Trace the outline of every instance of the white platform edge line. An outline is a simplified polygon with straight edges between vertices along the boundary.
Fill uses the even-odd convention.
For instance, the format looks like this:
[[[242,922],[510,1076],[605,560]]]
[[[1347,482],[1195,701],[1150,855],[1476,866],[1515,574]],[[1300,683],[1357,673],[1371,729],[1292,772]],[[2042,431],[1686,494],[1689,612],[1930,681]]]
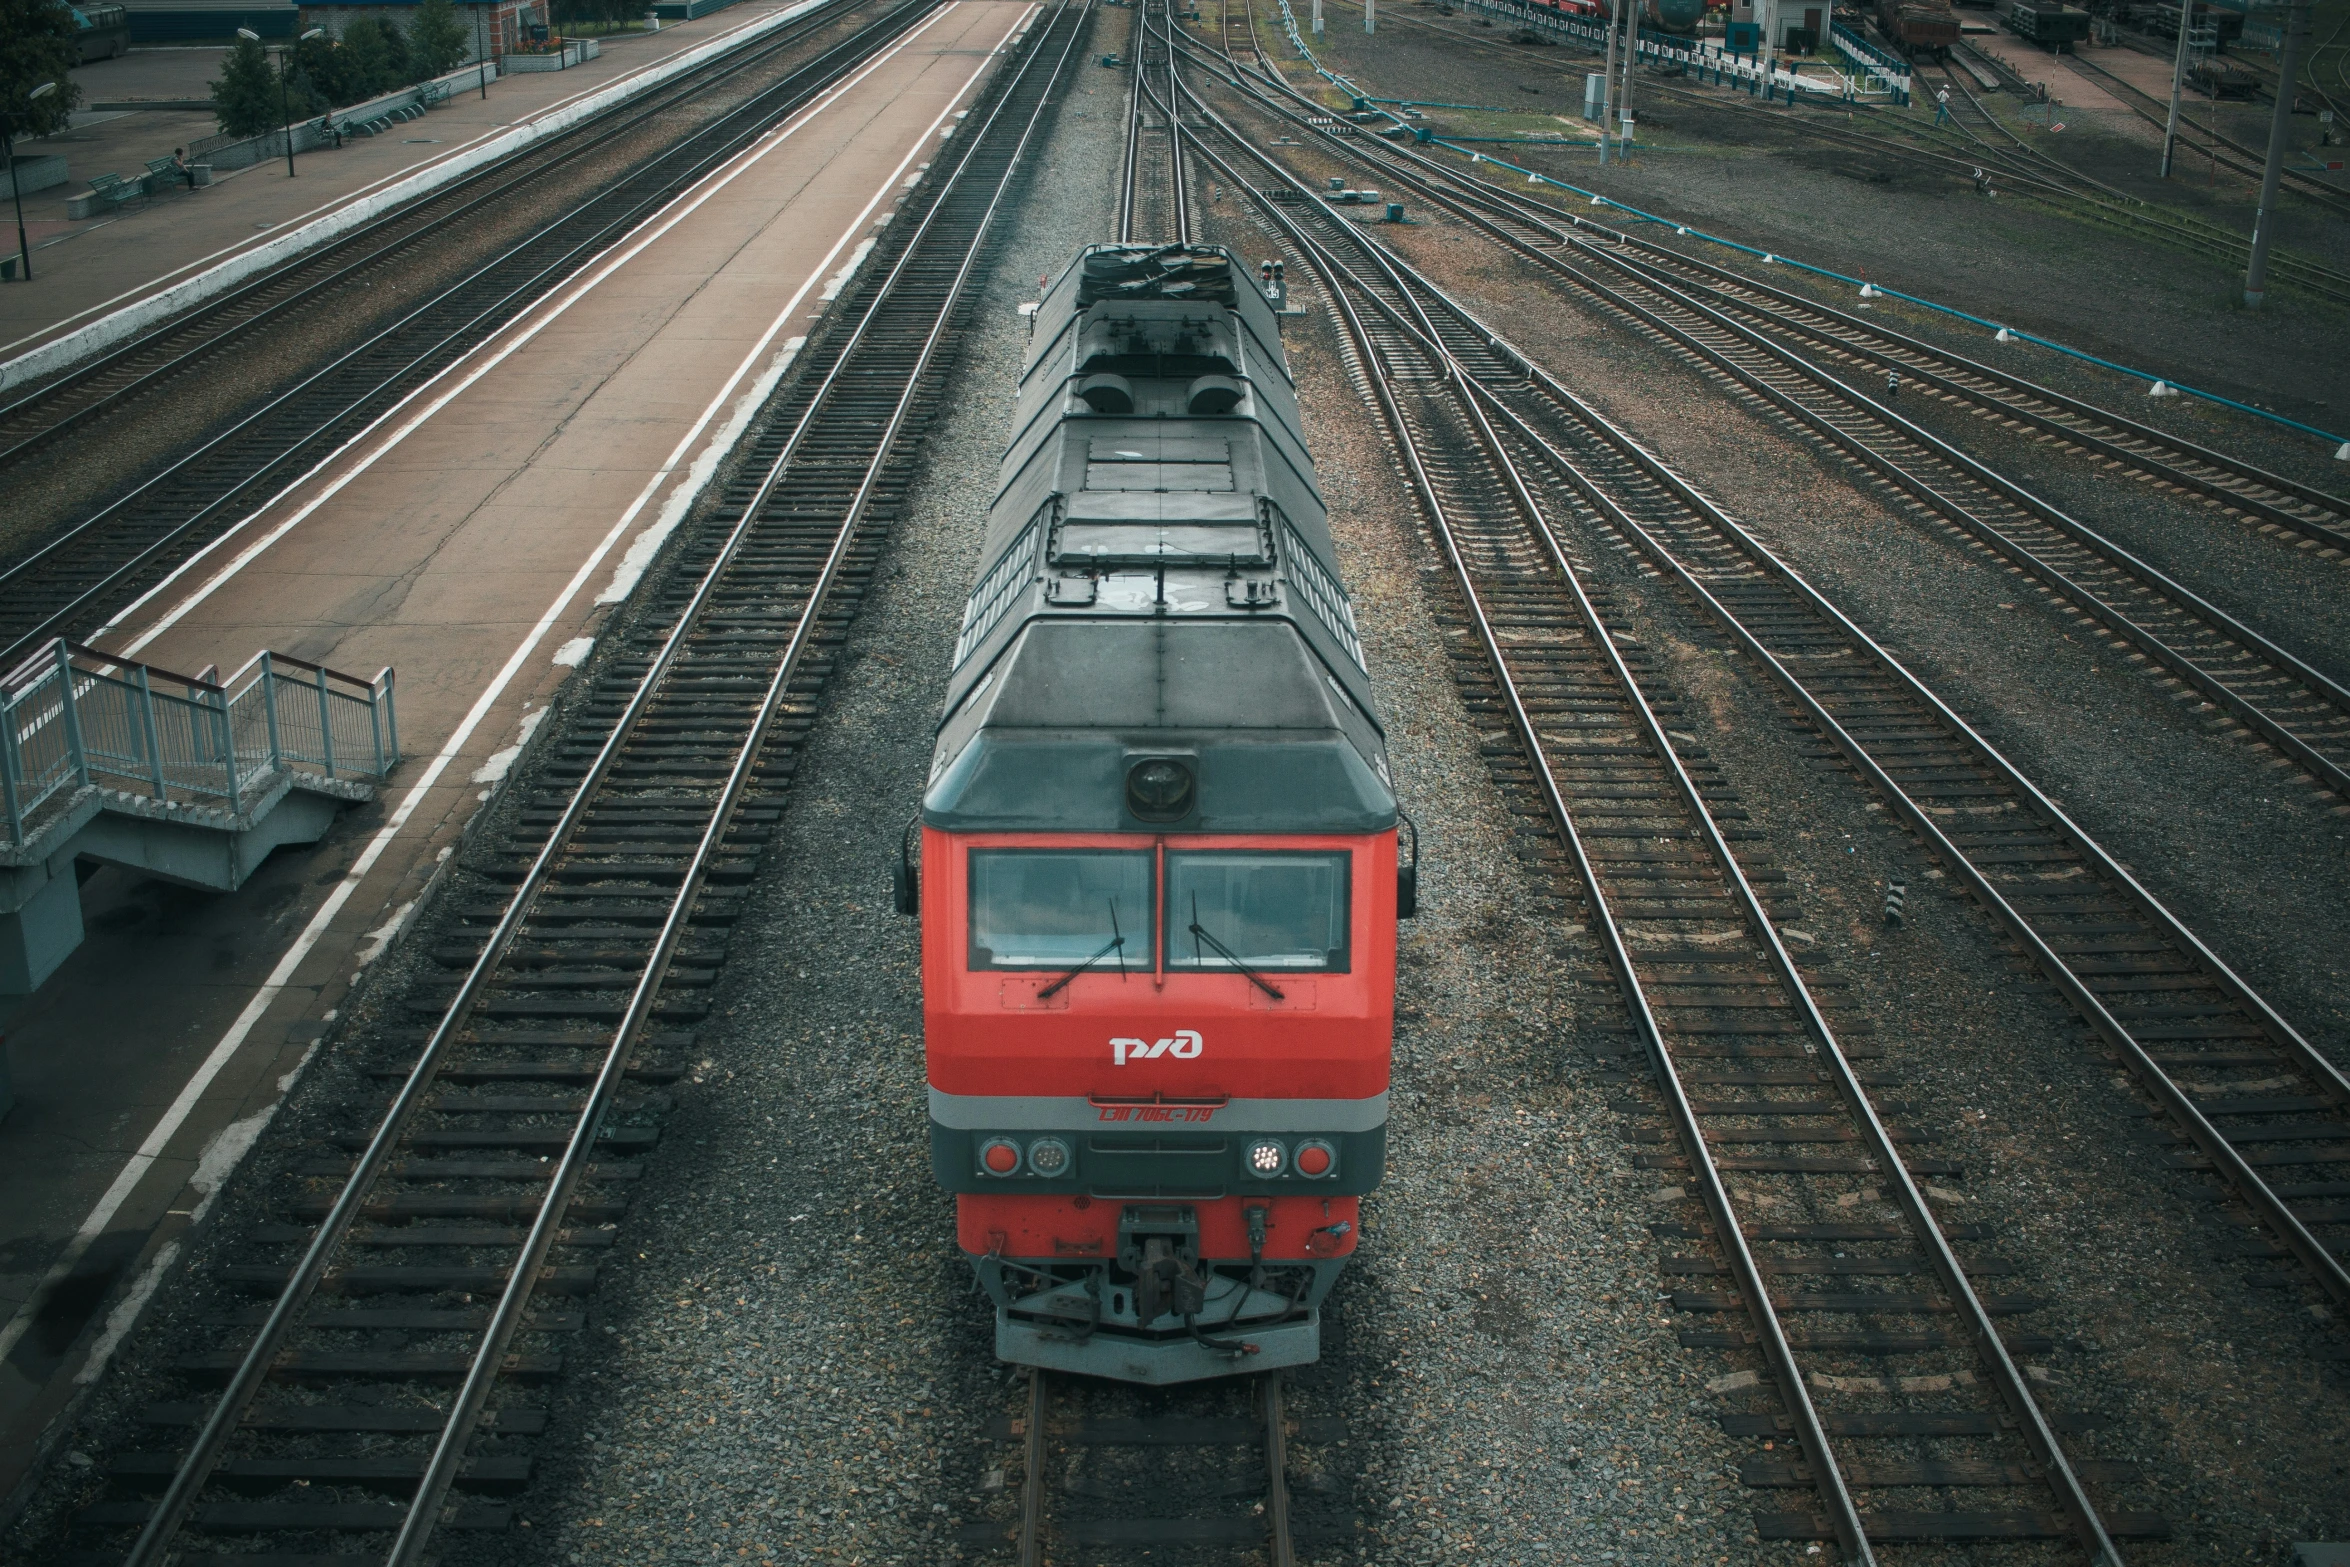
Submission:
[[[136,300],[80,328],[0,362],[0,390],[58,371],[118,344],[152,324],[233,287],[317,245],[365,224],[380,214],[686,73],[715,56],[778,29],[828,1],[803,0],[797,4],[725,33],[592,92],[541,111],[533,119],[425,166],[393,183],[354,198],[253,247],[237,252],[194,276]]]
[[[227,1066],[379,859],[582,588],[588,584],[682,455],[741,384],[742,378],[884,200],[889,198],[979,78],[999,60],[1004,45],[1037,9],[1031,5],[978,66],[797,291],[658,475],[619,519],[508,660],[420,778],[318,910],[81,1225],[67,1247],[0,1333],[0,1359],[4,1359],[29,1327],[40,1302],[79,1261],[164,1152],[215,1077]],[[127,1291],[125,1299],[151,1296],[155,1282],[179,1255],[179,1247],[166,1247]],[[717,440],[733,444],[763,399],[746,397]],[[89,1382],[102,1372],[105,1360],[96,1354],[76,1374],[77,1382]],[[718,464],[697,462],[689,474],[697,487],[707,484]],[[763,379],[769,392],[790,362],[780,358]],[[105,1347],[107,1357],[129,1334],[115,1330]],[[223,1186],[234,1171],[221,1171]]]

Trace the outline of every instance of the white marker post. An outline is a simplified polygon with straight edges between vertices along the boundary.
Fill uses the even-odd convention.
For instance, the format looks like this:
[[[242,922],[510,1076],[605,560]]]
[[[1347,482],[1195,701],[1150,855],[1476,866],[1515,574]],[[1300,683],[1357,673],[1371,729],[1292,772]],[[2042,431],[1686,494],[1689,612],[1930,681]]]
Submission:
[[[1366,34],[1376,33],[1376,6],[1377,0],[1365,0],[1364,15],[1364,25]]]
[[[1322,38],[1324,31],[1324,24],[1322,0],[1312,0],[1311,23],[1311,31],[1317,40]]]

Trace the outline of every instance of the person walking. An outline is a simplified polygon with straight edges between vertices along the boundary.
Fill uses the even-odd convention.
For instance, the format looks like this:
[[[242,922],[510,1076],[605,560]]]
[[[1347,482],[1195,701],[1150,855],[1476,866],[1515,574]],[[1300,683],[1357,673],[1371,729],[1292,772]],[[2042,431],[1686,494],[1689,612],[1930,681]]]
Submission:
[[[1934,123],[1938,127],[1949,121],[1949,89],[1943,86],[1936,93],[1937,115]]]

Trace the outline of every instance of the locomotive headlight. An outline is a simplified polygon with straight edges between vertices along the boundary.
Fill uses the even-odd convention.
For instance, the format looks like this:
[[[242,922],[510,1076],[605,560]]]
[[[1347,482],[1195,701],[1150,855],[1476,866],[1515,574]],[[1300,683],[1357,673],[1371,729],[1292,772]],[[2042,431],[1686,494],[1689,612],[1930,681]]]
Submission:
[[[1248,1144],[1245,1155],[1248,1171],[1257,1177],[1271,1177],[1281,1173],[1286,1162],[1286,1153],[1282,1143],[1269,1139],[1261,1139]]]
[[[1027,1159],[1030,1170],[1036,1175],[1049,1178],[1067,1173],[1071,1163],[1071,1151],[1068,1143],[1059,1137],[1043,1137],[1030,1142],[1027,1152]]]
[[[983,1174],[1000,1177],[1007,1177],[1017,1173],[1022,1165],[1022,1153],[1019,1145],[1010,1138],[996,1137],[988,1140],[980,1148],[978,1163]]]
[[[1193,773],[1182,760],[1161,757],[1139,761],[1129,769],[1126,783],[1129,808],[1136,817],[1144,820],[1171,821],[1184,817],[1191,808],[1194,790]]]
[[[1334,1174],[1337,1160],[1334,1148],[1327,1141],[1317,1138],[1307,1140],[1299,1144],[1294,1157],[1294,1168],[1299,1175],[1309,1178],[1322,1178]]]

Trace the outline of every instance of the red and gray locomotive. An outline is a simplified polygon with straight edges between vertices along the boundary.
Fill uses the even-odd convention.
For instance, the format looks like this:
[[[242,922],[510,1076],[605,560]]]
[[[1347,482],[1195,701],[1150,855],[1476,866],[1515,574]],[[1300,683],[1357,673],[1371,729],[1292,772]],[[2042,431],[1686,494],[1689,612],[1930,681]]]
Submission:
[[[920,913],[933,1171],[957,1197],[959,1239],[996,1311],[996,1352],[1008,1362],[1164,1384],[1307,1362],[1319,1353],[1320,1306],[1358,1242],[1358,1201],[1383,1175],[1398,914],[1410,912],[1416,871],[1399,867],[1399,808],[1273,308],[1244,265],[1219,247],[1106,245],[1087,248],[1042,296],[1019,386],[1015,422],[962,627],[919,823],[919,863],[901,861],[899,907]]]

